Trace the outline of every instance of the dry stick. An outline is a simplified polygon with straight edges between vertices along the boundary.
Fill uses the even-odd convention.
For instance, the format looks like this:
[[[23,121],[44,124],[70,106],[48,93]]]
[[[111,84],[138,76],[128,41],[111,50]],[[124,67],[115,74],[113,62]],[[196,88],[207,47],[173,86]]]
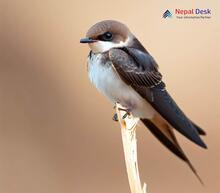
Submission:
[[[135,118],[131,115],[123,119],[122,117],[124,116],[126,112],[122,110],[118,110],[123,108],[120,104],[116,104],[116,110],[121,128],[122,137],[125,160],[128,177],[131,193],[146,193],[146,184],[144,183],[143,187],[142,187],[139,175],[138,165],[137,156],[137,149],[136,130],[136,126],[139,120],[138,118]]]

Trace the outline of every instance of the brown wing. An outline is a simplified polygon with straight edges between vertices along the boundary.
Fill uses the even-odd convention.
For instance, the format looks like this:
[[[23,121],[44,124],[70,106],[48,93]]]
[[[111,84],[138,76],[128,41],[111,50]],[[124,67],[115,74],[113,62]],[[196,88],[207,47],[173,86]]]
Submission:
[[[149,88],[155,86],[161,82],[162,76],[158,70],[158,68],[157,64],[154,60],[148,53],[140,51],[136,49],[132,48],[124,48],[120,49],[111,49],[109,52],[109,57],[113,64],[116,70],[122,78],[127,84],[132,85],[144,86]]]
[[[153,59],[147,52],[143,52],[133,48],[119,48],[115,49],[111,49],[109,52],[109,57],[112,62],[115,69],[119,75],[127,84],[132,86],[143,98],[147,100],[162,117],[174,128],[189,139],[203,148],[207,148],[206,144],[203,141],[199,136],[198,130],[192,123],[178,106],[166,90],[165,85],[162,81],[162,76],[159,72],[157,68],[158,68],[156,63]]]

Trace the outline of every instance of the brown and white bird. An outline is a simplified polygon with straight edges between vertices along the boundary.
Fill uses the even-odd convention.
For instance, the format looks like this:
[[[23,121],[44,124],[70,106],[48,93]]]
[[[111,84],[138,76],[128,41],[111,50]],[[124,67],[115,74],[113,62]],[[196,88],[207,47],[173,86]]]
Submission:
[[[188,118],[182,111],[171,97],[167,91],[160,72],[158,70],[158,65],[154,59],[125,25],[117,21],[109,20],[98,22],[88,30],[86,37],[80,40],[81,43],[88,43],[91,50],[88,57],[88,74],[90,80],[100,92],[106,96],[113,104],[118,103],[125,107],[128,114],[131,113],[134,117],[138,117],[143,123],[161,143],[177,156],[186,162],[201,182],[201,180],[196,171],[183,151],[178,142],[174,133],[174,128],[190,140],[203,148],[207,148],[206,144],[201,140],[200,135],[205,135],[205,132]]]

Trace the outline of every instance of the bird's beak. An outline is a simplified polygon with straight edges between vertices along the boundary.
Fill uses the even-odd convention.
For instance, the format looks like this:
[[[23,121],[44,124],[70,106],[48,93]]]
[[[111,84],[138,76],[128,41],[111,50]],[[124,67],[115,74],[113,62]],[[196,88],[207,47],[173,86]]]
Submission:
[[[98,41],[91,38],[82,38],[81,40],[80,38],[80,43],[93,43]]]

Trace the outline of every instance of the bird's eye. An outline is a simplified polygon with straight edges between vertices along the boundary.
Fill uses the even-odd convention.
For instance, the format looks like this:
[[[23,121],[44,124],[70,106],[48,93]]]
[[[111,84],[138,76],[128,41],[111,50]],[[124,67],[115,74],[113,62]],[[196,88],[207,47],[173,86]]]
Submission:
[[[103,41],[111,41],[113,38],[113,34],[111,32],[108,32],[104,33],[104,34],[99,36],[99,39]]]

